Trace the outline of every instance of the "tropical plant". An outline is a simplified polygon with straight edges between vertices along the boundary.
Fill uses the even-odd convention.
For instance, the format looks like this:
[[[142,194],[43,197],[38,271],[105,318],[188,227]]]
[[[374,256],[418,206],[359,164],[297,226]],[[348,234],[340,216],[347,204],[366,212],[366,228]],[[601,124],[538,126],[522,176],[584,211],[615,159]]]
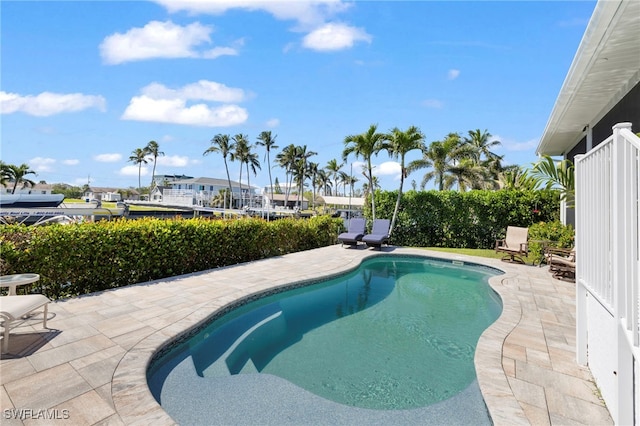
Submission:
[[[250,150],[248,140],[246,135],[242,134],[237,134],[232,138],[235,145],[235,151],[231,155],[231,162],[236,160],[240,163],[239,184],[241,197],[240,200],[240,207],[243,207],[244,200],[244,196],[242,186],[242,181],[243,165],[248,161],[248,157]]]
[[[372,194],[371,199],[372,217],[374,221],[376,217],[375,210],[375,198],[373,195],[375,186],[374,184],[373,167],[371,163],[371,157],[378,154],[381,150],[385,149],[385,135],[377,132],[377,124],[372,124],[367,131],[361,134],[347,136],[344,140],[345,147],[343,151],[343,158],[345,162],[350,154],[354,154],[356,158],[362,157],[366,163],[366,167],[364,172]]]
[[[302,209],[302,199],[304,188],[304,183],[307,177],[311,177],[309,172],[308,165],[308,159],[312,156],[318,153],[311,151],[307,151],[307,145],[301,146],[296,146],[296,156],[295,167],[294,171],[299,188],[298,195],[298,206]]]
[[[461,171],[455,169],[460,161],[466,158],[470,158],[474,150],[469,144],[464,144],[458,133],[451,133],[442,141],[435,141],[431,143],[423,153],[422,158],[411,162],[407,167],[408,173],[425,168],[430,168],[434,169],[425,174],[423,178],[420,186],[423,190],[429,181],[434,180],[438,190],[451,189],[458,180],[458,176],[462,175]]]
[[[391,130],[386,136],[388,142],[387,147],[387,151],[392,158],[400,160],[400,181],[398,194],[389,231],[389,235],[391,235],[395,226],[402,196],[404,180],[408,175],[408,171],[405,165],[405,157],[407,153],[416,150],[425,151],[424,136],[417,126],[410,126],[407,130],[403,131],[396,127]]]
[[[341,169],[344,165],[344,163],[338,163],[338,159],[330,159],[325,168],[330,176],[333,176],[333,183],[332,187],[336,189],[335,190],[337,193],[338,183],[338,175]],[[332,191],[330,195],[337,195]]]
[[[159,151],[159,146],[157,142],[152,140],[147,145],[145,148],[148,154],[152,156],[153,160],[152,178],[150,187],[150,191],[154,186],[155,178],[155,174],[157,159],[160,156],[165,156],[164,152]]]
[[[327,191],[331,192],[331,184],[332,186],[331,180],[326,170],[327,169],[318,169],[316,173],[315,181],[316,186],[321,190],[323,195],[327,196]]]
[[[472,158],[476,164],[482,164],[483,161],[501,159],[501,157],[491,151],[491,148],[501,145],[501,142],[496,140],[490,141],[492,135],[486,130],[483,132],[478,129],[468,131],[468,137],[465,137],[465,143],[470,145],[473,149]]]
[[[233,200],[232,202],[233,193],[227,160],[229,156],[232,162],[234,158],[233,153],[235,146],[231,140],[229,135],[225,134],[217,134],[211,140],[211,145],[208,149],[204,151],[203,156],[205,156],[211,153],[220,153],[223,158],[226,173],[228,181],[229,207],[233,209]]]
[[[249,197],[249,207],[253,207],[253,192],[250,183],[250,170],[255,177],[257,174],[257,170],[261,170],[261,165],[257,153],[251,152],[252,147],[253,146],[249,145],[247,154],[245,158],[245,162],[247,170],[247,174]]]
[[[295,167],[297,150],[295,144],[289,144],[275,157],[281,167],[285,169],[285,181],[286,185],[285,194],[285,200],[284,205],[287,206],[288,204],[288,200],[293,179],[293,172]]]
[[[13,182],[12,190],[11,192],[13,195],[20,184],[22,188],[32,187],[35,186],[35,182],[25,177],[32,174],[36,176],[36,172],[30,169],[29,165],[24,163],[19,166],[4,163],[0,163],[0,172],[2,185],[6,186],[7,182]]]
[[[519,166],[510,166],[502,171],[499,176],[499,183],[502,189],[509,190],[537,190],[540,186],[540,179],[530,175],[527,169],[523,169]]]
[[[568,207],[574,207],[575,201],[575,183],[574,164],[569,160],[565,159],[556,163],[550,156],[544,155],[541,160],[533,164],[532,175],[545,184],[547,189],[556,188],[560,190],[560,200],[565,201]]]
[[[271,171],[270,158],[270,153],[271,149],[276,149],[279,147],[274,143],[277,136],[272,136],[271,131],[264,131],[259,134],[258,138],[257,145],[265,147],[266,152],[265,154],[267,161],[269,175],[270,189],[270,202],[273,202],[273,197],[274,191]]]
[[[132,153],[128,161],[133,163],[134,165],[138,165],[139,169],[139,174],[138,191],[141,195],[141,168],[142,164],[147,164],[148,160],[146,158],[148,154],[145,148],[136,148]]]

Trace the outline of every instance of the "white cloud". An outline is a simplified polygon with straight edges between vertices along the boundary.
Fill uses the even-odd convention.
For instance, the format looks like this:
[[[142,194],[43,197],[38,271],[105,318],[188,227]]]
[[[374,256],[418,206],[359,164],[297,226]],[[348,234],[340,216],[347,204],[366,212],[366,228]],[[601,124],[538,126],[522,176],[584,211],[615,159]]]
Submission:
[[[35,157],[28,161],[30,167],[37,172],[48,172],[52,171],[52,166],[55,164],[56,160],[51,158]]]
[[[248,11],[265,11],[280,20],[294,20],[302,27],[311,27],[319,25],[329,17],[346,10],[351,7],[350,3],[339,0],[289,1],[243,0],[219,0],[213,1],[191,0],[154,0],[162,5],[170,12],[186,11],[194,14],[201,13],[218,15],[232,9],[242,9]]]
[[[104,153],[106,154],[101,154],[94,156],[94,160],[100,162],[117,162],[121,160],[122,159],[122,155],[117,153]]]
[[[119,172],[120,175],[129,176],[135,176],[137,177],[140,172],[140,176],[147,176],[150,172],[148,168],[144,166],[140,167],[140,169],[138,165],[129,165],[121,168]]]
[[[328,23],[307,34],[303,39],[303,46],[312,50],[325,51],[332,51],[350,48],[357,42],[361,41],[371,43],[372,37],[368,34],[363,29],[354,27],[340,23]]]
[[[101,111],[105,111],[106,107],[106,101],[104,97],[100,96],[86,95],[79,93],[63,94],[48,92],[43,92],[35,96],[31,95],[24,96],[19,94],[0,91],[0,114],[6,114],[20,112],[35,116],[49,116],[61,113],[81,111],[90,108],[96,108]]]
[[[203,80],[199,80],[198,82],[186,85],[178,89],[171,89],[159,83],[152,83],[144,87],[141,91],[142,94],[155,99],[173,99],[177,98],[189,100],[202,100],[220,102],[241,102],[249,96],[241,89],[228,87],[223,84],[211,81]]]
[[[399,179],[401,170],[400,164],[394,161],[388,161],[380,164],[374,169],[373,174],[377,176],[392,176]]]
[[[173,155],[175,156],[163,156],[157,158],[157,165],[171,167],[186,167],[189,163],[189,158],[186,156]]]
[[[447,74],[447,79],[450,80],[454,80],[458,78],[460,74],[460,70],[454,69],[450,69]]]
[[[531,139],[527,141],[520,142],[506,138],[502,138],[501,136],[497,135],[493,135],[491,140],[496,140],[500,142],[502,147],[508,151],[528,151],[535,150],[539,143],[539,139]],[[500,151],[500,147],[496,147],[496,151]]]
[[[224,55],[237,55],[237,49],[230,47],[218,47],[204,51],[197,51],[197,47],[203,44],[211,44],[210,32],[214,29],[196,22],[183,27],[170,21],[163,22],[152,21],[141,28],[133,28],[123,34],[117,33],[106,37],[100,45],[100,52],[104,62],[112,65],[126,62],[157,58],[214,58]]]
[[[75,159],[67,159],[62,161],[62,164],[72,166],[79,164],[79,160]]]
[[[435,99],[429,99],[422,101],[422,105],[428,108],[439,109],[443,108],[444,105],[442,101]]]
[[[204,80],[200,81],[177,89],[171,89],[161,84],[153,83],[142,89],[142,95],[133,97],[121,118],[125,120],[132,120],[169,123],[211,127],[219,127],[230,126],[243,123],[248,119],[247,110],[229,102],[239,102],[246,99],[247,95],[242,89],[230,88],[222,84]],[[187,105],[187,101],[198,100],[221,102],[226,102],[222,105],[214,106],[202,103]]]
[[[267,127],[272,128],[278,127],[280,124],[280,120],[276,118],[271,119],[267,120],[266,125]]]

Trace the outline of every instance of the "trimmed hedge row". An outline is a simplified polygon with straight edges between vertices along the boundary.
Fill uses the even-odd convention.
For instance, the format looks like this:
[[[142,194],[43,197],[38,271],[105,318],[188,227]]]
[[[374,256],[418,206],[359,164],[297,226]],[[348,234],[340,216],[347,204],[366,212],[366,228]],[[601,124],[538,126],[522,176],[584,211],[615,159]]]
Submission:
[[[409,191],[403,194],[395,230],[392,234],[390,243],[403,246],[471,248],[494,248],[496,239],[503,238],[508,225],[530,227],[533,223],[556,221],[559,216],[559,192],[554,190],[532,191],[473,191],[465,192],[433,191]],[[398,191],[383,192],[376,191],[376,217],[381,218],[392,218]],[[365,215],[371,217],[370,207],[365,204]]]
[[[343,226],[342,220],[322,216],[309,219],[282,219],[270,222],[259,219],[214,220],[206,219],[144,219],[89,223],[67,226],[28,227],[19,225],[0,226],[0,247],[4,274],[31,272],[41,274],[41,279],[38,283],[43,293],[52,298],[68,297],[152,280],[210,269],[334,244]]]

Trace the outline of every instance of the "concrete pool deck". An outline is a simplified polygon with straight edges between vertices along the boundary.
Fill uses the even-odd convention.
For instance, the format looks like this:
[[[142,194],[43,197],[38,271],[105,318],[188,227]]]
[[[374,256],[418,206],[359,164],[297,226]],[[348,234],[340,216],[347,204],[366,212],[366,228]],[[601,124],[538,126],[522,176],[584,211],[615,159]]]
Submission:
[[[40,321],[32,320],[13,330],[8,354],[3,354],[0,363],[0,401],[3,425],[60,424],[98,425],[139,424],[175,424],[174,420],[155,402],[146,384],[146,366],[156,350],[172,339],[238,300],[248,296],[292,283],[337,274],[357,267],[363,258],[381,254],[368,248],[348,249],[336,245],[328,247],[88,295],[49,304],[49,330],[42,330]],[[598,393],[589,370],[575,362],[575,284],[552,279],[546,268],[510,264],[497,260],[447,254],[412,248],[383,247],[382,253],[409,254],[457,259],[497,267],[506,273],[491,279],[491,285],[501,296],[504,306],[503,315],[481,336],[475,357],[478,382],[495,425],[530,424],[614,424]],[[324,423],[322,413],[317,413],[318,424]],[[357,419],[344,419],[345,423],[359,423]]]

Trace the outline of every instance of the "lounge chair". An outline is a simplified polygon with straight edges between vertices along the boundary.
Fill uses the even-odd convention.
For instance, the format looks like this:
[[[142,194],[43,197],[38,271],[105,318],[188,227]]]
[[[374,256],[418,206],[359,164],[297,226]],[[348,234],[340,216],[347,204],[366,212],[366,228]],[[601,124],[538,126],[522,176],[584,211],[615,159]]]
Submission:
[[[368,247],[372,247],[380,249],[383,243],[388,243],[390,222],[388,219],[378,219],[374,220],[371,233],[365,235],[361,240],[366,243]]]
[[[363,218],[351,218],[349,224],[348,231],[339,235],[338,239],[341,243],[341,245],[347,244],[351,247],[357,247],[358,242],[361,241],[365,233],[366,224],[366,220]]]
[[[524,264],[525,262],[521,256],[528,257],[528,228],[508,226],[505,238],[496,240],[495,249],[496,253],[501,252],[506,253],[502,259],[503,261],[518,262]]]
[[[576,262],[576,254],[575,249],[568,251],[553,251],[548,254],[547,262],[549,266],[549,270],[553,275],[554,278],[571,280],[571,281],[575,281]]]
[[[47,297],[41,294],[31,294],[27,295],[0,296],[0,316],[1,324],[4,329],[2,347],[2,353],[6,353],[8,350],[9,337],[10,329],[19,323],[23,322],[26,316],[37,309],[44,307],[43,328],[47,328],[46,321],[47,323],[48,304],[50,301]]]

